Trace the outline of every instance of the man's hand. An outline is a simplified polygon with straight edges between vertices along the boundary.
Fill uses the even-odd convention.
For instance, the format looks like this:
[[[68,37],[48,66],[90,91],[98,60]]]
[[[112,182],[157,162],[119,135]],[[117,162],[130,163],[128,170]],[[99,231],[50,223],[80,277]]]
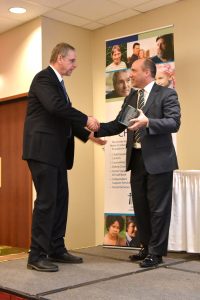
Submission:
[[[100,125],[99,121],[95,118],[91,116],[88,116],[88,118],[86,126],[87,126],[89,130],[94,131],[98,131],[100,127]]]
[[[144,127],[148,127],[149,120],[148,119],[144,114],[142,110],[139,110],[140,114],[138,117],[130,120],[128,129],[132,131],[135,131],[139,129],[140,128]]]
[[[94,133],[92,131],[89,136],[89,139],[95,143],[97,143],[99,145],[104,145],[108,142],[107,141],[100,138],[98,138],[94,137]]]

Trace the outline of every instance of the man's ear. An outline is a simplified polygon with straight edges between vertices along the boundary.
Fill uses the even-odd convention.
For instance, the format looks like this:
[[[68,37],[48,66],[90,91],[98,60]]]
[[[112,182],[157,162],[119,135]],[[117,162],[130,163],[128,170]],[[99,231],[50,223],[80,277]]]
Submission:
[[[151,73],[149,69],[146,69],[145,72],[146,77],[150,77],[149,76],[151,77]]]
[[[57,60],[60,64],[62,60],[62,55],[60,54],[59,53]]]

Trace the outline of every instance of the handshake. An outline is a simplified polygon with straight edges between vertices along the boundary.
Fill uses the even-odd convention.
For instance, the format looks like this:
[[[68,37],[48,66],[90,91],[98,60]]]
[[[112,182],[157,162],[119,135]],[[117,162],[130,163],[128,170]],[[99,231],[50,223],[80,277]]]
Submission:
[[[94,132],[99,130],[100,126],[100,125],[99,121],[95,118],[91,116],[88,116],[87,124],[86,125],[89,130]]]
[[[94,132],[99,130],[100,129],[100,125],[99,121],[95,118],[91,116],[88,116],[87,125],[86,123],[87,128],[86,129],[92,132],[90,133],[89,138],[92,142],[93,142],[99,145],[104,146],[107,142],[107,141],[100,138],[98,138],[94,136]]]

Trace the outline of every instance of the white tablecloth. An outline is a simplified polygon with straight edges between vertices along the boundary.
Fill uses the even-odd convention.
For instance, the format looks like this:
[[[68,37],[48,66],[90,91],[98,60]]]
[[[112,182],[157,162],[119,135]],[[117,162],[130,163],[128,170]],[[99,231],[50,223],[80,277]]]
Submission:
[[[172,211],[170,229],[169,236],[168,249],[176,251],[185,251],[193,253],[200,253],[200,170],[178,170],[174,172],[173,190]]]

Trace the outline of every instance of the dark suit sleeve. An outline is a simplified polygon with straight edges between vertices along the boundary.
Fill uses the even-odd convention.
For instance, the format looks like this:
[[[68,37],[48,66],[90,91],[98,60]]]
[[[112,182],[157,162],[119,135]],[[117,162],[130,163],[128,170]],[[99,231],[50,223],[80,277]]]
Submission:
[[[73,135],[80,139],[81,141],[86,142],[88,141],[90,133],[91,133],[90,131],[86,129],[82,126],[81,126],[79,122],[72,122],[71,124]]]
[[[94,133],[94,136],[97,137],[111,136],[116,135],[122,132],[126,129],[126,126],[123,125],[118,122],[118,120],[122,112],[122,111],[126,104],[126,98],[122,106],[121,110],[117,116],[115,120],[105,123],[100,123],[100,129],[99,131]]]
[[[100,123],[100,130],[94,134],[96,138],[97,137],[101,137],[110,136],[116,135],[124,131],[126,128],[125,126],[119,123],[117,119],[114,120],[110,122],[104,123]]]
[[[125,126],[118,121],[120,117],[127,105],[131,104],[130,102],[135,93],[135,91],[136,90],[132,89],[129,95],[125,98],[120,111],[115,119],[115,120],[105,123],[100,123],[100,129],[99,131],[94,133],[95,137],[99,137],[110,136],[116,135],[122,132],[126,129],[126,126]]]
[[[63,95],[62,96],[62,91],[58,84],[53,80],[52,79],[47,73],[41,72],[34,79],[30,89],[29,96],[30,99],[35,97],[39,100],[42,105],[49,113],[58,117],[66,119],[69,121],[74,121],[79,122],[82,126],[86,126],[88,116],[83,113],[67,104]]]
[[[175,90],[168,88],[166,89],[165,89],[163,94],[161,97],[162,101],[162,105],[156,107],[160,107],[160,111],[161,112],[157,111],[157,115],[158,117],[153,118],[149,117],[149,124],[148,133],[151,135],[166,134],[176,132],[179,130],[180,124],[180,116],[181,118],[180,109],[180,105],[179,103],[177,94]]]

